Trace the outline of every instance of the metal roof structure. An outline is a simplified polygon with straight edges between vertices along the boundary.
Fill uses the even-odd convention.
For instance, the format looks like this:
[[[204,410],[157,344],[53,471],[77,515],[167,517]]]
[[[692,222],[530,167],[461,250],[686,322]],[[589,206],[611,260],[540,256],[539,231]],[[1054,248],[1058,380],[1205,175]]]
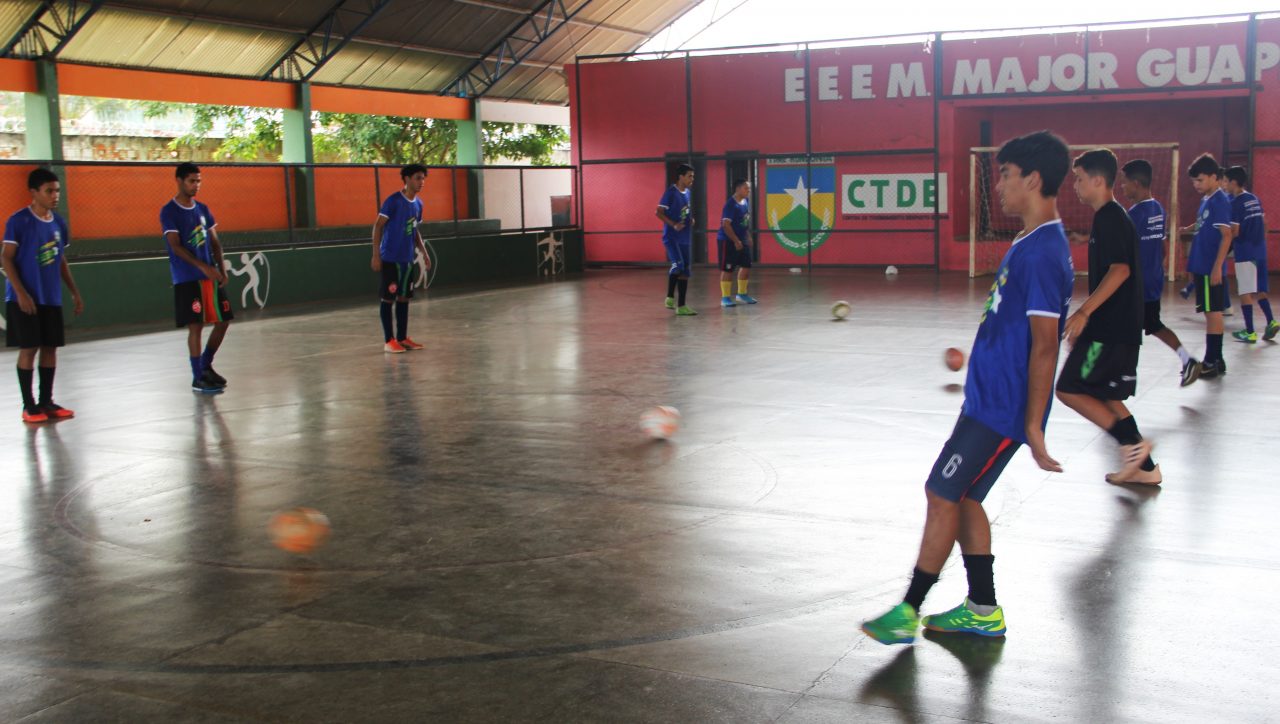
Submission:
[[[72,63],[260,79],[310,81],[318,84],[566,104],[569,97],[562,67],[577,56],[632,52],[702,0],[0,0],[0,57],[43,58]]]

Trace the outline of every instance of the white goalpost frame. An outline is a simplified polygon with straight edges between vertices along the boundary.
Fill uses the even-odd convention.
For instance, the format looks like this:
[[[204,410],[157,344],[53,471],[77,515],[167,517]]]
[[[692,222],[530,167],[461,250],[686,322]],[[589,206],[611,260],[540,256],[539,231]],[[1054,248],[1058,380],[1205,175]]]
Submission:
[[[1108,148],[1114,151],[1123,150],[1162,150],[1171,152],[1170,185],[1170,197],[1166,206],[1165,231],[1168,253],[1167,280],[1176,279],[1177,258],[1179,253],[1178,202],[1178,187],[1180,156],[1178,143],[1129,143],[1118,144],[1068,145],[1069,152],[1082,152],[1097,148]],[[969,152],[969,202],[969,277],[974,278],[979,275],[976,268],[977,226],[977,155],[981,153],[998,153],[1000,147],[970,147]]]

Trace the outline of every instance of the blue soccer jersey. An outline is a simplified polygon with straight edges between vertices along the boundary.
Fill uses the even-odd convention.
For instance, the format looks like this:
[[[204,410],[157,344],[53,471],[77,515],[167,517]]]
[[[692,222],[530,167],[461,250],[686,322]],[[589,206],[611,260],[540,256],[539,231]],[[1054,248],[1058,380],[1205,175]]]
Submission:
[[[1264,216],[1262,207],[1258,198],[1247,190],[1232,198],[1231,206],[1232,210],[1231,222],[1240,226],[1233,242],[1234,257],[1236,261],[1246,261],[1265,264],[1266,258],[1266,246]]]
[[[1204,276],[1211,276],[1214,264],[1222,240],[1222,231],[1219,226],[1229,227],[1231,222],[1231,203],[1226,193],[1220,189],[1202,200],[1197,217],[1197,229],[1188,258],[1187,268],[1189,272]]]
[[[664,223],[663,230],[663,242],[667,243],[687,245],[691,244],[692,238],[692,232],[690,220],[691,208],[691,194],[690,189],[680,190],[673,184],[666,191],[659,202],[658,207],[663,210],[667,217],[676,222],[685,224],[684,228],[678,231],[670,225]]]
[[[387,218],[383,229],[379,247],[380,258],[384,261],[402,264],[413,263],[415,255],[415,242],[422,217],[423,204],[420,197],[416,197],[411,201],[399,190],[387,198],[380,207],[379,216]]]
[[[1026,443],[1026,421],[1028,370],[1032,342],[1030,316],[1057,317],[1059,337],[1064,328],[1074,280],[1070,251],[1061,220],[1043,224],[1014,242],[1001,264],[985,305],[970,357],[962,414],[980,421],[1001,435],[1022,443]],[[1042,429],[1048,417],[1047,405]]]
[[[1158,301],[1161,297],[1165,281],[1164,264],[1165,210],[1154,198],[1139,202],[1128,209],[1128,213],[1137,231],[1139,239],[1139,261],[1143,283],[1144,302]]]
[[[750,203],[746,198],[739,202],[731,196],[726,202],[722,211],[722,222],[716,237],[718,241],[731,241],[723,229],[723,220],[728,220],[736,236],[744,245],[749,242],[747,234],[751,222]]]
[[[194,201],[192,206],[184,207],[172,199],[161,208],[160,219],[162,230],[162,237],[171,232],[177,232],[181,245],[198,260],[210,265],[214,265],[209,233],[216,225],[216,221],[208,207],[198,201]],[[175,254],[171,247],[165,246],[168,250],[172,283],[177,284],[202,280],[206,278],[200,270]]]
[[[4,233],[3,244],[17,246],[14,262],[22,285],[37,305],[60,306],[62,302],[60,270],[64,253],[69,244],[68,228],[64,219],[55,212],[49,220],[40,219],[27,207],[12,215],[7,221]],[[11,281],[6,281],[6,302],[18,301]]]

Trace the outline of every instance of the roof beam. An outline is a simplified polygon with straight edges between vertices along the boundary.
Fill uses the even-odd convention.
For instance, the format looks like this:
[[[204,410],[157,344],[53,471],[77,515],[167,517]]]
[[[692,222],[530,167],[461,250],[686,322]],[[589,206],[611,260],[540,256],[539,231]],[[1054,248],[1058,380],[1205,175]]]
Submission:
[[[0,51],[0,57],[11,58],[55,58],[103,4],[103,0],[44,0]]]
[[[587,20],[574,18],[568,21],[571,25],[586,27],[594,29],[602,29],[620,33],[633,35],[647,40],[651,35],[641,30],[604,23],[597,23]],[[525,9],[512,6],[492,0],[453,0],[454,2],[504,12],[524,15],[529,11]]]
[[[509,72],[518,66],[544,42],[590,4],[592,0],[582,0],[572,11],[568,11],[563,0],[544,0],[513,28],[452,82],[441,90],[442,94],[463,97],[481,97]]]
[[[311,28],[262,76],[262,80],[309,81],[326,63],[336,55],[389,4],[392,0],[339,0],[336,4]]]

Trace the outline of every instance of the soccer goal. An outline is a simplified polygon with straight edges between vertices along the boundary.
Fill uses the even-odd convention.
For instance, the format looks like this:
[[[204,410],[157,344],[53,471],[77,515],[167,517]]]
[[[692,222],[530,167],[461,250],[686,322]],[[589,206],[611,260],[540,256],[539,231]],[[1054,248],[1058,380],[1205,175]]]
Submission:
[[[1017,233],[1021,230],[1020,218],[1007,215],[1002,211],[995,189],[999,176],[999,165],[996,161],[997,147],[976,147],[970,149],[969,277],[994,274]],[[1106,147],[1116,154],[1121,168],[1130,161],[1143,158],[1152,164],[1152,195],[1165,209],[1167,239],[1177,239],[1178,206],[1176,193],[1179,167],[1179,147],[1177,143],[1148,143],[1144,144],[1101,144],[1069,147],[1072,157],[1090,149]],[[1076,232],[1088,236],[1094,211],[1079,201],[1071,187],[1072,179],[1069,173],[1058,194],[1058,208],[1067,232]],[[1169,278],[1175,278],[1176,261],[1179,251],[1176,242],[1168,245],[1167,261]],[[1116,198],[1126,208],[1134,203],[1120,192],[1117,178]]]

